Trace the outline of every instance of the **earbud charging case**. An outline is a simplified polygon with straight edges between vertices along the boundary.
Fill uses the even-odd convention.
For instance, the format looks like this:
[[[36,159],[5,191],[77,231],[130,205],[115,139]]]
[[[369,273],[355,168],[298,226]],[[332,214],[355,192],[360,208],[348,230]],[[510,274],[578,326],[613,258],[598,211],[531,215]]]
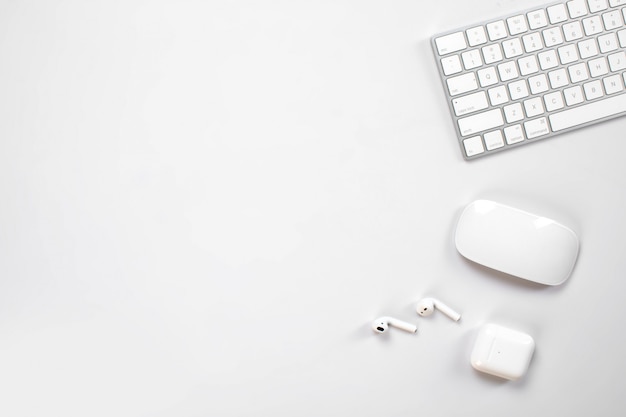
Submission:
[[[482,325],[477,338],[471,356],[471,364],[477,370],[489,374],[510,380],[516,380],[525,375],[529,366],[535,347],[534,339],[528,334],[495,324],[489,324]]]

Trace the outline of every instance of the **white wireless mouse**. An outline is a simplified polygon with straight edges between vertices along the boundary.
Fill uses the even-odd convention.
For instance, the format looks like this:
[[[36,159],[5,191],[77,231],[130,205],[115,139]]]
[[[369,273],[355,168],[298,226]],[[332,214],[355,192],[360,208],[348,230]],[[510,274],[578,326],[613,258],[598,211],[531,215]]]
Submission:
[[[460,254],[472,261],[493,269],[524,279],[547,285],[558,285],[567,280],[571,273],[578,255],[579,243],[577,235],[569,228],[553,220],[488,200],[477,200],[468,205],[461,214],[456,228],[455,239],[456,247]]]

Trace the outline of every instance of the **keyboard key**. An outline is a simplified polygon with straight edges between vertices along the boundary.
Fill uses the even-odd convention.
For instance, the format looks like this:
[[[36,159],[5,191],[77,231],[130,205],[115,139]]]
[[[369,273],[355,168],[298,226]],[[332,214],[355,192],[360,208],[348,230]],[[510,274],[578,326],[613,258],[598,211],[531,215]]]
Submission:
[[[549,88],[548,82],[547,78],[545,74],[539,74],[539,75],[531,77],[527,80],[530,86],[530,90],[532,94],[539,94],[544,92],[548,90]]]
[[[598,54],[598,49],[596,41],[593,37],[580,42],[577,44],[581,59],[585,59],[594,56]]]
[[[537,33],[531,33],[522,37],[523,44],[526,52],[529,53],[537,51],[543,48],[543,44],[541,40],[541,36]]]
[[[610,52],[618,49],[618,42],[616,37],[614,33],[608,33],[610,34],[603,35],[598,37],[598,42],[600,47],[600,51],[603,53]]]
[[[528,31],[528,27],[524,15],[519,15],[509,18],[506,20],[510,35],[514,36],[524,32]]]
[[[608,73],[608,66],[605,57],[601,57],[596,59],[590,60],[588,63],[589,69],[589,73],[592,78],[604,75]]]
[[[587,0],[588,2],[589,9],[590,13],[594,13],[600,11],[608,9],[607,0]]]
[[[481,87],[487,87],[498,83],[498,79],[497,74],[495,67],[488,67],[477,71],[478,76]]]
[[[524,123],[524,129],[526,133],[526,137],[529,139],[533,139],[550,133],[546,117],[541,117],[541,118],[529,121]]]
[[[519,75],[515,61],[510,61],[498,65],[498,70],[500,77],[501,81],[505,82],[517,78]]]
[[[461,56],[465,69],[469,70],[482,66],[482,61],[481,56],[479,50],[475,49],[469,51],[463,52]]]
[[[486,94],[483,90],[469,95],[457,98],[453,100],[453,105],[456,115],[460,116],[488,108],[488,103]]]
[[[445,57],[441,60],[443,71],[445,75],[450,75],[458,73],[463,70],[460,59],[458,55],[454,55]]]
[[[548,22],[547,21],[547,17],[545,12],[542,8],[528,13],[527,15],[529,26],[532,30],[547,26]]]
[[[459,51],[466,48],[467,46],[465,38],[463,32],[457,32],[442,37],[436,38],[435,41],[439,55],[444,55],[450,53]]]
[[[512,100],[518,100],[526,97],[530,94],[527,85],[526,80],[522,79],[509,84],[509,90]]]
[[[572,83],[577,83],[581,81],[588,80],[589,76],[587,69],[587,65],[583,62],[573,65],[568,68],[568,72]]]
[[[609,66],[611,71],[614,72],[620,71],[626,69],[626,53],[622,51],[609,55],[608,58]]]
[[[504,129],[504,133],[507,144],[512,144],[520,142],[524,140],[524,136],[523,134],[521,124],[509,126]]]
[[[565,96],[565,101],[568,106],[571,106],[582,103],[584,100],[582,89],[580,86],[572,86],[574,87],[567,88],[563,90],[564,98]]]
[[[625,48],[626,46],[626,28],[625,30],[621,30],[617,32],[618,37],[619,41],[620,47]]]
[[[605,78],[603,81],[604,87],[607,95],[614,94],[623,90],[624,86],[622,81],[622,77],[616,74]]]
[[[525,76],[539,71],[537,60],[534,55],[529,55],[531,56],[526,56],[518,60],[518,65],[520,69],[520,75]]]
[[[513,104],[506,106],[503,108],[505,116],[507,123],[511,123],[522,120],[524,117],[522,106],[520,103],[513,103]]]
[[[605,99],[566,110],[562,112],[553,114],[549,117],[552,130],[556,132],[562,130],[587,123],[626,112],[626,94],[609,97]]]
[[[583,37],[583,29],[579,21],[574,21],[574,22],[563,25],[563,29],[565,40],[569,42],[570,41],[579,39]]]
[[[589,101],[602,97],[604,94],[601,81],[599,80],[595,80],[584,84],[583,87],[585,94],[586,99]]]
[[[622,5],[626,5],[626,0],[609,0],[609,5],[612,7],[616,7]]]
[[[570,17],[573,19],[586,15],[587,13],[586,3],[585,0],[572,0],[567,2],[567,6],[569,13]]]
[[[559,69],[549,72],[548,75],[552,89],[556,89],[565,86],[569,83],[567,73],[564,68],[559,68]]]
[[[485,64],[491,64],[502,60],[503,58],[502,52],[499,44],[494,44],[483,47],[482,50],[483,55]]]
[[[567,20],[568,18],[566,8],[564,4],[557,4],[547,8],[549,19],[551,24],[556,24]]]
[[[524,106],[527,117],[533,117],[544,113],[544,109],[541,97],[534,97],[523,102]]]
[[[488,35],[491,41],[495,41],[506,37],[507,34],[504,21],[500,20],[501,21],[492,22],[486,25]]]
[[[519,38],[515,38],[513,39],[504,41],[502,44],[503,51],[506,58],[511,58],[522,55],[524,51],[521,42]]]
[[[487,130],[502,126],[504,122],[500,109],[493,109],[486,112],[466,117],[458,120],[459,128],[462,136],[468,136]]]
[[[497,106],[505,103],[509,101],[506,90],[506,87],[503,85],[501,85],[488,90],[488,93],[490,100],[492,106]]]
[[[465,149],[465,152],[468,157],[483,153],[485,150],[480,136],[474,136],[474,137],[463,140],[463,144]]]
[[[601,18],[598,16],[592,16],[582,20],[583,26],[584,31],[587,36],[591,36],[603,32],[603,24]]]
[[[548,51],[542,52],[538,54],[539,61],[541,69],[545,70],[557,67],[558,65],[558,61],[556,53],[553,49]]]
[[[559,91],[555,91],[544,96],[544,99],[546,111],[550,112],[556,110],[563,108],[565,106],[562,95]]]
[[[558,52],[561,64],[566,65],[573,62],[577,61],[579,57],[578,55],[576,46],[574,44],[570,44],[565,46],[558,48]]]
[[[555,28],[550,28],[543,31],[542,33],[544,40],[545,46],[549,48],[550,47],[563,43],[563,36],[560,27],[553,27]]]
[[[473,72],[449,78],[446,80],[448,87],[450,95],[453,96],[459,95],[477,89],[478,87],[477,81],[474,73]]]
[[[609,12],[602,15],[603,22],[606,30],[612,30],[619,27],[623,26],[622,16],[619,11],[616,10]]]
[[[504,141],[501,130],[498,130],[490,132],[484,134],[484,139],[487,150],[493,150],[504,146]]]
[[[468,43],[471,47],[483,44],[487,42],[486,32],[483,26],[478,26],[467,30],[466,32]]]

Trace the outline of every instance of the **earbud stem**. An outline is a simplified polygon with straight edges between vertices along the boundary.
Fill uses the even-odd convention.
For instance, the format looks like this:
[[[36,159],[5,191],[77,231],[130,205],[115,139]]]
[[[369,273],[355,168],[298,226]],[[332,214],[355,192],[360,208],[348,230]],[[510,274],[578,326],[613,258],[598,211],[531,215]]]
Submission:
[[[412,333],[416,333],[418,328],[414,325],[400,320],[388,318],[388,324],[399,329]]]
[[[436,305],[437,309],[454,321],[459,321],[461,317],[461,315],[446,305],[437,300]]]

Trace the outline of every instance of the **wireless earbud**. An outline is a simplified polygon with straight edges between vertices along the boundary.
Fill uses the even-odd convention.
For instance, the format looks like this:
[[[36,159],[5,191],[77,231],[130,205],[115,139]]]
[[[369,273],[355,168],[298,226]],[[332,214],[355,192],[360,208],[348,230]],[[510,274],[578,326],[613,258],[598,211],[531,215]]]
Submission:
[[[429,316],[437,309],[454,321],[458,321],[461,317],[461,315],[449,307],[438,300],[431,298],[424,298],[418,302],[417,309],[416,307],[417,313],[421,316]]]
[[[395,327],[408,332],[413,333],[417,333],[417,328],[415,325],[390,317],[381,317],[373,322],[372,327],[375,332],[379,333],[383,333],[387,332],[389,326]]]

